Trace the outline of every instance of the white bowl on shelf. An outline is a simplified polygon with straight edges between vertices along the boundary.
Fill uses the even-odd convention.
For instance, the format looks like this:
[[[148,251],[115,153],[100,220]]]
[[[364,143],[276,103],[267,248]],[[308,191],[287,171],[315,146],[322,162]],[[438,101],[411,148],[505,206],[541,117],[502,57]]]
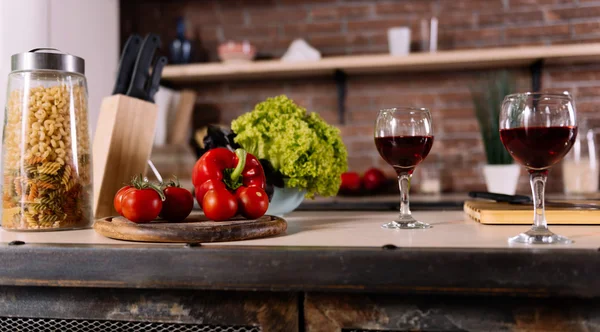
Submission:
[[[248,42],[238,43],[231,41],[218,46],[218,55],[222,62],[227,63],[244,63],[252,61],[256,55],[256,48]]]

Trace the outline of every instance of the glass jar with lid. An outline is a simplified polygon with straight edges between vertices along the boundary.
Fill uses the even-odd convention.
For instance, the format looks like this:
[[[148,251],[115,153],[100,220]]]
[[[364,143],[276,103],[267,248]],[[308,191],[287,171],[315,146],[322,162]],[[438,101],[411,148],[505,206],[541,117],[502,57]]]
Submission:
[[[591,119],[585,116],[578,118],[578,133],[572,149],[564,158],[562,162],[562,171],[564,187],[564,193],[568,195],[582,195],[595,193],[599,190],[600,167],[600,158],[598,155],[598,149],[596,141],[596,130],[590,126]]]
[[[8,79],[2,154],[3,190],[2,228],[9,230],[21,230],[32,231],[89,227],[92,222],[92,186],[90,136],[88,124],[88,99],[83,59],[57,50],[44,48],[16,54],[11,57],[11,72]]]

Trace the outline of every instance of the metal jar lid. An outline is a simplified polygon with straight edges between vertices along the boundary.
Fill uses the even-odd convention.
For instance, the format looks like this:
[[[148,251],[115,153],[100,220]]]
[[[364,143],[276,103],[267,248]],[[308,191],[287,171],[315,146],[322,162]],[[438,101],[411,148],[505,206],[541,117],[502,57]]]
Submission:
[[[37,48],[26,52],[15,54],[11,56],[11,72],[41,70],[50,70],[74,73],[84,75],[85,69],[85,63],[83,59],[79,57],[70,54],[64,53],[59,50],[52,48]]]

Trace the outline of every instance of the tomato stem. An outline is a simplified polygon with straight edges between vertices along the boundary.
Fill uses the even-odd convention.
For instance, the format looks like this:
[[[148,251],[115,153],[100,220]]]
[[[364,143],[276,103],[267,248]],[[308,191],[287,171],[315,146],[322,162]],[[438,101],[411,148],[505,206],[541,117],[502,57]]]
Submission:
[[[147,183],[148,186],[147,187],[156,191],[158,194],[162,202],[166,200],[166,198],[163,191],[156,185],[152,183]]]
[[[142,174],[138,174],[132,178],[131,185],[137,189],[144,189],[147,182],[148,181],[144,181],[143,176]]]
[[[159,183],[159,187],[164,190],[165,188],[170,187],[176,187],[180,188],[181,186],[180,182],[177,176],[173,175],[171,179],[167,182],[163,182]]]
[[[157,192],[161,200],[161,201],[165,201],[166,197],[165,197],[164,193],[160,187],[144,179],[143,174],[138,174],[140,175],[135,176],[132,181],[131,184],[134,188],[142,190],[145,189],[151,189]]]

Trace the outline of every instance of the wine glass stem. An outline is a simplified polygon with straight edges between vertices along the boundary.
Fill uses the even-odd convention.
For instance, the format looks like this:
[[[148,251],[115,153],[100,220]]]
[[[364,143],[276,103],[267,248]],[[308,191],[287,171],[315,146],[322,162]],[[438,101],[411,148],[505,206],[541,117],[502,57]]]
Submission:
[[[533,197],[534,211],[534,227],[537,228],[547,229],[547,222],[545,216],[545,186],[547,178],[547,171],[534,171],[530,173],[530,182],[532,190]]]
[[[399,188],[400,192],[400,215],[401,219],[411,216],[411,212],[409,206],[409,196],[410,184],[411,174],[407,173],[402,173],[398,175]]]

